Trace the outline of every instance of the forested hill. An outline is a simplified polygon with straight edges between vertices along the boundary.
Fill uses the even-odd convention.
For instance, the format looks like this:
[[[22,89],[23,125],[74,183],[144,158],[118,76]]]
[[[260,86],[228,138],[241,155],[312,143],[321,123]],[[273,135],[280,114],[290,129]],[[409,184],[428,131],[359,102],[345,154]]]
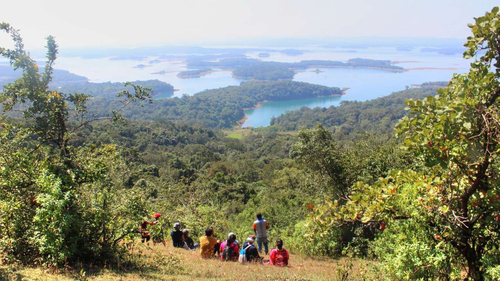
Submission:
[[[116,82],[93,83],[88,82],[88,78],[63,70],[55,69],[52,82],[50,84],[50,88],[67,94],[76,93],[84,93],[96,97],[115,98],[119,92],[126,90],[133,91],[132,85],[124,89],[124,83]],[[135,85],[146,87],[153,89],[155,95],[161,95],[164,97],[169,97],[173,95],[174,89],[172,85],[158,80],[148,80],[144,81],[137,81],[131,82]],[[21,77],[22,73],[21,71],[15,71],[10,65],[0,65],[0,92],[3,87]],[[43,65],[38,67],[43,70]]]
[[[322,86],[299,82],[287,81],[250,81],[237,86],[231,86],[218,89],[204,91],[192,96],[183,96],[182,98],[162,99],[150,104],[145,103],[128,107],[123,114],[125,118],[136,120],[156,120],[160,119],[174,121],[181,121],[193,125],[202,125],[209,128],[231,128],[244,118],[244,109],[253,107],[264,101],[278,101],[311,98],[322,96],[337,96],[343,94],[339,88]],[[89,103],[89,111],[102,117],[111,110],[120,108],[121,104],[118,99],[96,98]]]
[[[427,96],[436,94],[437,88],[446,86],[446,82],[437,82],[435,83],[425,83],[419,88],[415,88],[393,93],[387,96],[363,102],[351,101],[342,101],[340,106],[332,106],[328,108],[321,108],[317,107],[312,109],[304,107],[298,110],[288,112],[271,120],[271,124],[284,131],[296,130],[302,127],[312,128],[316,124],[321,124],[325,127],[332,128],[338,135],[357,134],[362,134],[366,132],[388,134],[392,134],[394,126],[398,120],[407,114],[405,102],[406,99],[422,99]]]
[[[55,69],[53,77],[51,84],[53,86],[57,85],[58,86],[77,83],[85,83],[89,80],[87,78],[79,75],[74,74],[68,71],[64,70]],[[14,81],[22,76],[22,72],[18,70],[19,71],[15,71],[10,65],[0,65],[0,90],[6,85]],[[39,66],[39,70],[43,68],[43,66]]]

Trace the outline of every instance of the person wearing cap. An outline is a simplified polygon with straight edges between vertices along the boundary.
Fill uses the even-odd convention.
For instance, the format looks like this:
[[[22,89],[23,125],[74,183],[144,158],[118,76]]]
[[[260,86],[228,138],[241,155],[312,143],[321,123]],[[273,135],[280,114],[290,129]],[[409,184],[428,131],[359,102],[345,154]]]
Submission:
[[[174,229],[170,234],[172,238],[172,242],[174,247],[180,248],[184,248],[185,246],[184,236],[182,231],[180,230],[181,226],[179,222],[175,222],[177,223],[174,223]]]
[[[247,250],[245,252],[246,258],[246,260],[249,262],[255,262],[259,260],[262,260],[262,257],[260,257],[257,248],[254,244],[255,240],[255,236],[254,235],[250,235],[244,243],[242,247],[242,248]]]
[[[271,265],[280,266],[288,266],[289,254],[287,250],[283,248],[283,242],[281,239],[277,239],[276,242],[276,248],[273,248],[269,256],[270,258],[270,263]]]
[[[218,257],[220,253],[220,246],[219,242],[214,236],[214,231],[212,227],[208,227],[205,231],[205,235],[201,237],[200,238],[200,253],[202,258],[213,258],[216,253]]]
[[[262,244],[264,244],[265,252],[266,256],[268,253],[268,247],[267,230],[269,226],[268,222],[264,219],[262,218],[262,214],[257,212],[256,217],[257,215],[257,220],[255,220],[253,224],[253,228],[257,238],[258,249],[260,253],[262,250]]]

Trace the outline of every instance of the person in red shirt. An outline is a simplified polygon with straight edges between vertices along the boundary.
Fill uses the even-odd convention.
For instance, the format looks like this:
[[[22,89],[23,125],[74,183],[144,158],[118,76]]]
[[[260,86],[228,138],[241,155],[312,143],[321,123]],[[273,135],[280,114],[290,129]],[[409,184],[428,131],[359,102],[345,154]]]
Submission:
[[[280,266],[288,266],[289,254],[287,250],[283,248],[283,242],[281,239],[277,239],[276,244],[277,248],[273,248],[270,253],[269,258],[270,256],[270,263],[271,265]]]

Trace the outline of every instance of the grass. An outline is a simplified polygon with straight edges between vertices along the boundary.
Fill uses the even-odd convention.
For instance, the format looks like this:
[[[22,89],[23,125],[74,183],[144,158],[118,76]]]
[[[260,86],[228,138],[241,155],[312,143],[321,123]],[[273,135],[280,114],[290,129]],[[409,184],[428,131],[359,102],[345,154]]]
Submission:
[[[236,127],[230,130],[225,130],[221,131],[228,137],[231,138],[240,139],[251,134],[255,134],[252,130],[251,128],[242,128]]]
[[[253,132],[251,128],[242,128],[236,127],[230,130],[222,130],[222,131],[227,137],[237,139],[241,139],[249,135],[254,134],[254,135],[258,133],[254,132]],[[298,136],[299,132],[297,131],[281,131],[277,134],[283,135]]]
[[[369,264],[362,260],[348,259],[333,260],[329,259],[315,260],[297,255],[291,254],[290,259],[290,266],[284,268],[258,264],[247,264],[243,265],[236,262],[222,262],[216,259],[206,260],[201,258],[198,251],[190,251],[174,248],[170,245],[165,246],[159,245],[152,247],[147,247],[137,242],[131,252],[130,258],[138,266],[134,269],[97,269],[87,268],[86,271],[73,269],[66,269],[54,271],[38,267],[32,268],[15,266],[0,265],[0,281],[9,280],[55,280],[59,281],[72,280],[95,280],[99,281],[110,280],[122,281],[143,280],[298,280],[364,280],[380,279],[380,277],[367,277]],[[346,279],[342,279],[343,274]]]

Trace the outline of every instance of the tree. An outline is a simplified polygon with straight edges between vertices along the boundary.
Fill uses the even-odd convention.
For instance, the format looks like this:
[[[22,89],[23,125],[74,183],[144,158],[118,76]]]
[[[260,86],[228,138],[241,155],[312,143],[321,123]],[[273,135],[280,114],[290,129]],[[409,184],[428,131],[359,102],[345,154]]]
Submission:
[[[69,142],[75,131],[95,120],[95,116],[88,116],[85,104],[90,96],[78,93],[67,95],[48,89],[52,78],[53,66],[57,56],[57,46],[52,35],[47,38],[47,60],[43,73],[39,72],[38,66],[25,50],[20,34],[7,23],[0,23],[0,29],[10,34],[15,44],[15,49],[0,48],[0,54],[9,59],[12,66],[23,71],[22,77],[6,86],[0,94],[0,100],[3,112],[20,112],[25,120],[17,120],[15,125],[3,122],[0,127],[0,224],[3,230],[0,234],[0,249],[10,259],[15,259],[25,263],[40,263],[56,265],[87,260],[94,262],[112,261],[118,247],[117,242],[130,232],[131,222],[144,214],[143,205],[135,204],[135,208],[123,209],[129,202],[140,202],[132,191],[120,190],[112,175],[124,169],[114,146],[91,146],[71,147]],[[135,94],[124,90],[121,94],[123,104],[150,98],[149,89],[134,85]],[[118,112],[113,112],[112,119],[117,120],[121,117]]]
[[[441,249],[449,260],[464,261],[467,269],[467,279],[484,280],[487,269],[499,265],[498,246],[500,240],[500,191],[499,172],[500,164],[498,160],[500,129],[500,19],[499,8],[495,7],[483,17],[475,18],[475,25],[470,25],[472,36],[467,37],[465,58],[479,56],[472,64],[468,74],[455,74],[445,89],[440,89],[436,97],[430,96],[423,100],[407,100],[410,116],[403,118],[397,126],[397,135],[404,140],[404,145],[421,163],[419,168],[394,171],[388,176],[371,185],[359,182],[354,185],[346,203],[330,202],[316,210],[315,223],[320,227],[361,222],[366,225],[378,225],[381,230],[401,224],[399,220],[411,223],[411,227],[422,229],[433,247]],[[449,272],[434,272],[434,278],[445,277]],[[417,271],[407,274],[416,278]]]
[[[317,172],[318,176],[317,182],[325,182],[324,186],[328,187],[327,195],[332,196],[338,199],[345,200],[349,188],[352,183],[352,179],[346,170],[347,163],[348,159],[346,159],[340,147],[336,145],[332,137],[331,133],[318,124],[314,129],[308,130],[301,130],[299,134],[299,141],[293,147],[290,153],[291,157],[304,164],[312,170]]]

